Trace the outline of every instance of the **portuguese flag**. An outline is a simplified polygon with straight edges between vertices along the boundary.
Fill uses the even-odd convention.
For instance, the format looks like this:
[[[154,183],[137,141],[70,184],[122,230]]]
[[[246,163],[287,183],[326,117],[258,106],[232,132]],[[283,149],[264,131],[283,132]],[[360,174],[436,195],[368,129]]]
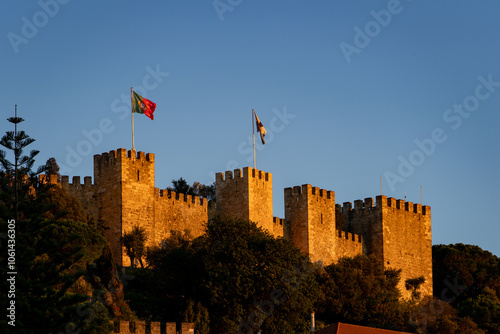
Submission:
[[[154,120],[154,116],[153,114],[155,110],[156,106],[156,104],[149,100],[144,98],[136,93],[137,92],[132,91],[132,112],[135,113],[145,114],[147,116],[152,120]]]

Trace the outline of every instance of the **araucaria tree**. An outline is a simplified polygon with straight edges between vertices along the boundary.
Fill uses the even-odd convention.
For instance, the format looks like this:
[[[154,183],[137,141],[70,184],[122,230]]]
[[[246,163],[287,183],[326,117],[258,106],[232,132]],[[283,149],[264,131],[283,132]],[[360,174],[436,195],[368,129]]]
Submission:
[[[14,125],[14,131],[9,131],[0,139],[0,145],[12,152],[0,151],[0,230],[3,235],[9,227],[9,241],[15,241],[15,247],[9,247],[9,266],[5,255],[0,256],[0,272],[4,278],[7,274],[7,269],[16,274],[8,274],[15,282],[15,290],[11,291],[11,283],[4,280],[0,281],[0,302],[5,311],[7,303],[15,308],[15,317],[11,318],[3,317],[0,321],[0,328],[15,333],[57,333],[61,332],[84,333],[109,333],[111,329],[107,308],[103,305],[104,299],[97,296],[95,290],[91,289],[86,294],[78,293],[76,287],[78,281],[88,275],[88,267],[101,257],[107,245],[105,238],[86,223],[61,218],[65,209],[50,201],[50,185],[43,182],[38,182],[38,175],[47,169],[45,165],[33,170],[37,150],[31,150],[27,156],[23,154],[25,148],[35,141],[23,131],[17,131],[18,124],[25,120],[16,116],[7,119]],[[0,238],[0,254],[7,254],[7,238]]]
[[[17,131],[18,124],[25,120],[17,116],[17,105],[16,108],[16,116],[7,119],[10,123],[14,124],[14,131],[7,131],[0,141],[0,145],[13,152],[14,161],[10,161],[7,157],[6,151],[0,149],[0,162],[3,168],[2,173],[1,196],[0,200],[4,206],[9,205],[3,209],[13,213],[15,218],[19,219],[19,204],[28,200],[31,193],[29,188],[37,184],[36,179],[37,175],[45,171],[47,166],[41,166],[35,171],[32,170],[35,160],[35,156],[40,152],[37,150],[31,150],[29,155],[23,155],[24,149],[36,140],[31,138],[23,131]]]

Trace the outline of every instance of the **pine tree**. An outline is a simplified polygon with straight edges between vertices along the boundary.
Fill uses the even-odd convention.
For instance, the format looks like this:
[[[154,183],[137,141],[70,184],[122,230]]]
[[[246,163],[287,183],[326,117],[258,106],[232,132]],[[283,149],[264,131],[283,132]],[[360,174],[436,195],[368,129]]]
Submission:
[[[10,160],[6,151],[0,151],[0,232],[10,230],[8,239],[0,239],[0,254],[7,254],[8,244],[10,260],[0,255],[0,272],[2,277],[6,277],[8,268],[10,277],[15,284],[15,288],[11,289],[11,283],[3,279],[0,283],[0,300],[3,308],[6,303],[15,304],[15,327],[6,323],[9,318],[0,319],[0,327],[16,333],[56,333],[69,331],[83,333],[109,333],[110,327],[108,312],[103,306],[104,300],[92,290],[90,296],[72,292],[71,288],[87,273],[87,268],[100,257],[106,244],[105,238],[87,224],[66,219],[59,219],[60,215],[57,211],[53,218],[45,218],[44,214],[54,207],[51,203],[49,193],[51,186],[43,182],[38,182],[38,175],[46,170],[46,166],[42,166],[33,171],[37,150],[33,150],[27,155],[23,155],[24,149],[35,141],[23,131],[18,131],[18,124],[25,120],[17,116],[6,119],[14,125],[14,131],[9,131],[0,139],[0,145],[11,151],[14,159]],[[12,293],[12,297],[6,295]]]
[[[1,194],[0,201],[4,207],[2,211],[6,211],[12,213],[15,218],[19,220],[19,205],[29,200],[32,195],[31,190],[37,183],[36,179],[37,175],[45,171],[47,166],[41,166],[35,171],[32,170],[38,150],[31,150],[29,155],[23,155],[24,149],[36,140],[31,138],[23,131],[18,131],[18,124],[24,122],[23,118],[17,116],[17,104],[14,118],[10,117],[6,120],[14,125],[14,131],[7,131],[0,141],[0,145],[11,151],[14,157],[14,162],[8,160],[6,151],[0,149],[0,161],[2,168],[1,175],[3,180],[0,184],[0,190]]]

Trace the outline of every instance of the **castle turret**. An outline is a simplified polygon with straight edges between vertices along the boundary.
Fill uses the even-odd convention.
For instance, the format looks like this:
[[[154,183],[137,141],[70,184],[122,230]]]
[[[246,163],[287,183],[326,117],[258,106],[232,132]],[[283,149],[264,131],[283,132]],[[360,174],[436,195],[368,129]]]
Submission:
[[[94,156],[94,175],[97,188],[99,217],[109,229],[104,233],[112,246],[113,255],[118,264],[129,264],[129,258],[123,255],[120,239],[124,232],[130,231],[134,225],[138,225],[145,228],[148,233],[148,238],[150,242],[154,241],[154,189],[154,154],[134,151],[128,151],[121,148],[104,154]]]
[[[335,259],[335,193],[306,184],[304,185],[284,189],[285,205],[285,219],[289,224],[289,233],[291,241],[302,251],[310,256],[312,261],[321,261],[326,264],[332,263]]]
[[[273,220],[272,174],[257,170],[246,166],[243,170],[239,169],[216,174],[216,188],[217,212],[220,216],[224,216],[232,218],[248,220],[255,222],[272,234],[274,229]]]
[[[432,296],[433,291],[432,276],[432,244],[431,221],[431,210],[430,206],[424,206],[385,196],[376,196],[376,206],[373,206],[373,198],[354,201],[354,210],[350,202],[344,203],[342,210],[346,223],[345,229],[352,232],[363,235],[366,241],[368,254],[375,254],[377,258],[381,260],[386,268],[402,269],[401,279],[398,287],[405,297],[410,297],[410,292],[405,289],[405,280],[422,276],[425,278],[425,283],[419,288],[423,295]]]

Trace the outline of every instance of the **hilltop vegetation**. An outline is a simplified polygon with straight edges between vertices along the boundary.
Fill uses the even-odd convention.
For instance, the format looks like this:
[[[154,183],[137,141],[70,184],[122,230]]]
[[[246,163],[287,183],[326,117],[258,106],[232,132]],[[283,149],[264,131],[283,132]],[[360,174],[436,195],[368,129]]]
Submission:
[[[0,152],[0,215],[1,239],[0,271],[6,278],[9,266],[6,232],[12,224],[15,236],[15,282],[15,327],[8,325],[9,318],[1,318],[0,326],[10,332],[29,333],[111,333],[110,320],[182,321],[196,323],[196,333],[251,333],[260,330],[264,333],[310,333],[310,313],[315,312],[317,329],[339,322],[343,322],[416,333],[500,333],[500,258],[475,246],[462,244],[433,246],[433,270],[434,298],[420,296],[419,289],[424,277],[415,277],[405,282],[413,297],[402,301],[397,287],[400,280],[399,268],[387,269],[373,257],[360,256],[342,259],[337,263],[325,266],[312,262],[290,242],[282,238],[275,238],[252,222],[217,218],[208,223],[202,236],[193,239],[188,232],[174,232],[158,246],[146,249],[145,235],[138,226],[130,236],[124,235],[122,241],[133,263],[140,258],[140,268],[118,268],[113,260],[109,246],[102,234],[103,224],[89,220],[80,203],[60,188],[38,181],[40,173],[58,176],[58,166],[53,158],[33,172],[37,150],[23,156],[23,149],[34,141],[24,132],[7,132],[0,142],[15,158],[9,160],[6,151]],[[191,187],[182,178],[173,183],[174,190],[190,192],[215,200],[214,186],[204,186],[195,182]],[[0,284],[0,299],[5,310],[10,300],[11,282],[4,280]],[[23,119],[9,118],[12,123],[19,124]]]
[[[486,265],[467,266],[458,270],[444,266],[449,260],[435,252],[460,254],[464,245],[434,246],[435,258],[435,278],[442,279],[438,271],[445,273],[458,286],[467,286],[471,291],[469,295],[463,294],[464,299],[470,301],[460,306],[438,298],[452,296],[453,290],[443,290],[443,285],[436,284],[435,297],[421,298],[417,292],[411,300],[401,300],[398,286],[400,271],[395,269],[385,269],[375,258],[363,256],[342,259],[337,263],[324,267],[312,263],[289,242],[281,238],[274,238],[250,221],[215,219],[208,224],[206,235],[193,239],[187,234],[175,233],[158,247],[149,250],[146,269],[129,269],[134,278],[126,288],[126,296],[138,316],[156,321],[184,321],[195,322],[198,333],[251,333],[260,330],[264,333],[308,333],[310,328],[310,313],[315,310],[317,329],[338,322],[342,322],[417,333],[498,333],[498,285],[498,258],[474,246],[464,246],[480,253]],[[461,281],[462,275],[476,277],[471,282],[481,279],[480,288]],[[452,261],[459,267],[461,259],[456,257]],[[466,252],[461,257],[468,258],[470,254]],[[421,279],[412,280],[421,283]]]
[[[1,239],[0,272],[10,280],[3,279],[0,284],[0,297],[4,311],[9,308],[9,317],[1,317],[0,322],[2,332],[23,333],[109,333],[111,329],[109,320],[113,318],[132,319],[134,315],[123,299],[123,289],[106,240],[87,219],[80,203],[68,195],[64,190],[39,181],[39,174],[46,172],[56,172],[55,161],[50,161],[33,171],[33,167],[38,151],[33,150],[26,156],[22,150],[35,141],[23,131],[9,131],[0,139],[0,144],[11,152],[9,157],[6,151],[0,151],[0,225],[3,238]],[[10,117],[9,122],[17,125],[24,120],[18,117]]]

